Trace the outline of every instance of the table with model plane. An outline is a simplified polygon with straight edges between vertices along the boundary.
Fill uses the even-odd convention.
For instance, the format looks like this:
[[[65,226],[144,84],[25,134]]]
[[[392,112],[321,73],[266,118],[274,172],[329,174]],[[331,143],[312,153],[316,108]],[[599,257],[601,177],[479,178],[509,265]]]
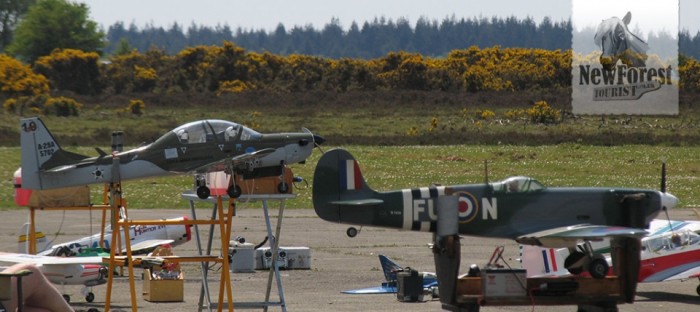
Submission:
[[[296,194],[244,194],[237,198],[236,201],[243,202],[261,202],[262,204],[268,239],[268,243],[272,256],[272,260],[269,273],[265,297],[264,301],[256,302],[237,302],[233,305],[238,308],[261,308],[265,311],[271,306],[279,306],[282,311],[286,311],[286,307],[277,258],[278,254],[279,243],[285,200],[296,198]],[[190,207],[193,220],[197,219],[195,206],[195,202],[201,201],[213,203],[212,214],[211,218],[214,218],[218,207],[223,202],[229,200],[228,196],[211,197],[204,199],[199,198],[194,192],[187,191],[182,194],[182,198],[188,200]],[[210,311],[214,308],[218,308],[216,303],[211,302],[208,285],[208,276],[209,264],[206,262],[202,262],[202,283],[200,292],[199,307],[199,311],[206,308]],[[199,255],[207,255],[211,253],[214,226],[210,225],[209,236],[206,248],[202,246],[199,229],[195,223],[195,239]],[[279,207],[276,228],[273,236],[272,226],[270,221],[268,203],[270,201],[279,201]],[[273,276],[275,280],[279,297],[279,301],[271,301],[270,298]]]

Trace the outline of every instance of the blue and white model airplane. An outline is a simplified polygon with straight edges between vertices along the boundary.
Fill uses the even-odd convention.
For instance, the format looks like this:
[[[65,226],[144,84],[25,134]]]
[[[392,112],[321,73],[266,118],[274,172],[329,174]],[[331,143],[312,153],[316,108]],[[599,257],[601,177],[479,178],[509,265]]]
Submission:
[[[342,293],[351,294],[383,294],[396,293],[398,288],[397,281],[397,272],[410,269],[408,268],[404,268],[400,266],[392,260],[383,255],[379,255],[379,258],[386,281],[381,283],[381,286],[342,291]],[[423,276],[423,289],[430,291],[435,297],[437,293],[437,278],[434,272],[422,272],[418,273]]]

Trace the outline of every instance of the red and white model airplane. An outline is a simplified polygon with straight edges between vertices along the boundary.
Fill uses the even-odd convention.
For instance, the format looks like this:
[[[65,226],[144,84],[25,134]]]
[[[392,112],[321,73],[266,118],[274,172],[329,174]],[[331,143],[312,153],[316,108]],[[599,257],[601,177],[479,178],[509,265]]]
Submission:
[[[132,253],[137,254],[144,254],[149,252],[159,246],[168,244],[173,247],[180,245],[191,240],[191,227],[188,225],[137,225],[130,227],[130,236]],[[79,255],[85,248],[96,248],[100,247],[101,233],[60,244],[52,245],[46,238],[42,232],[36,232],[38,255],[57,256],[70,256]],[[110,226],[106,227],[103,239],[103,247],[109,252],[113,233]],[[20,238],[18,248],[18,252],[23,253],[27,253],[28,247],[25,239]],[[25,224],[20,233],[28,233],[27,229],[30,224]],[[165,220],[187,220],[186,216],[168,219]],[[121,241],[124,242],[125,236],[123,231],[121,231]],[[120,253],[127,252],[123,246]]]
[[[108,272],[107,267],[103,265],[103,257],[58,257],[13,253],[0,252],[0,265],[6,266],[10,266],[17,263],[30,263],[36,265],[47,278],[50,282],[60,285],[84,285],[83,290],[81,292],[85,297],[86,301],[91,302],[95,299],[91,288],[94,286],[105,284]],[[70,296],[64,293],[64,298],[70,302]]]
[[[643,283],[676,280],[700,279],[700,221],[674,221],[655,219],[650,223],[649,234],[641,240],[641,257],[638,281]],[[532,246],[522,246],[521,257],[522,267],[527,270],[528,277],[541,276],[563,276],[582,273],[576,270],[567,269],[574,263],[568,263],[564,260],[572,252],[576,253],[581,252],[575,248],[591,248],[595,254],[601,254],[610,264],[609,245],[608,241],[592,242],[589,246],[579,245],[574,248],[544,248]],[[700,296],[700,284],[695,290]]]
[[[91,303],[94,299],[93,286],[105,284],[108,274],[107,267],[102,264],[104,259],[100,256],[92,257],[79,256],[85,250],[89,248],[99,248],[101,233],[60,244],[52,245],[41,231],[36,233],[38,255],[27,254],[28,246],[26,239],[27,235],[20,236],[18,247],[18,253],[0,253],[0,262],[9,265],[16,263],[32,263],[37,265],[52,283],[60,285],[81,285],[85,286],[81,292],[85,297],[86,301]],[[130,227],[131,249],[134,254],[144,254],[161,245],[177,246],[191,240],[191,228],[187,225],[139,225]],[[104,252],[109,252],[112,234],[111,228],[107,226],[103,239]],[[29,224],[25,224],[20,233],[27,233]],[[186,216],[167,220],[187,220]],[[70,296],[64,293],[64,298],[70,302]],[[125,239],[124,232],[121,230],[121,240]],[[125,253],[126,249],[122,248],[121,253]]]

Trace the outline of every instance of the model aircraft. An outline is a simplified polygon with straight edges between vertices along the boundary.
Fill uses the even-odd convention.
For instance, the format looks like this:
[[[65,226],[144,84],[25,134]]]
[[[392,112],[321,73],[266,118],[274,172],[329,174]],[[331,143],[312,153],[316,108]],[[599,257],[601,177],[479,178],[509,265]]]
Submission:
[[[311,153],[313,148],[323,143],[324,139],[305,128],[299,133],[285,133],[263,134],[235,122],[211,119],[191,122],[180,126],[166,133],[152,143],[130,150],[108,154],[97,147],[98,156],[92,157],[81,155],[62,149],[39,117],[20,119],[22,187],[26,189],[48,189],[97,183],[106,183],[139,178],[177,174],[203,174],[208,172],[225,171],[230,174],[243,174],[251,177],[281,175],[285,165],[304,162]],[[205,185],[198,185],[196,192],[200,198],[208,198],[211,190]],[[227,193],[232,197],[238,197],[241,189],[232,184]]]
[[[92,302],[94,298],[92,287],[107,283],[108,270],[103,264],[103,257],[73,257],[69,258],[13,253],[0,252],[0,262],[9,265],[20,263],[31,263],[36,265],[47,278],[50,282],[60,285],[84,285],[82,292],[87,302]],[[64,293],[63,297],[70,302],[70,296]]]
[[[383,255],[379,255],[379,258],[385,278],[385,282],[381,282],[381,286],[350,290],[342,291],[342,293],[351,294],[376,294],[397,293],[397,272],[405,270],[394,261]],[[419,273],[423,278],[423,289],[431,293],[435,297],[437,297],[437,279],[435,273],[431,272],[421,272]]]
[[[657,219],[650,223],[649,235],[641,239],[641,256],[638,283],[660,282],[674,280],[685,280],[693,278],[700,278],[700,221],[673,221]],[[562,266],[564,260],[571,252],[571,248],[544,248],[533,246],[522,246],[521,253],[521,259],[522,267],[527,270],[528,277],[553,276],[567,276],[582,273],[575,270],[571,272]],[[608,240],[604,240],[600,242],[592,242],[590,247],[594,253],[603,255],[610,265],[611,260]],[[700,284],[695,290],[700,296]],[[576,246],[580,249],[586,247]]]
[[[458,300],[457,285],[461,258],[460,235],[513,239],[522,244],[555,247],[571,247],[580,242],[610,238],[615,247],[616,260],[627,262],[626,271],[637,272],[639,263],[639,240],[647,233],[643,230],[661,211],[674,208],[678,202],[677,197],[665,192],[665,167],[662,167],[662,186],[660,191],[646,189],[589,187],[548,188],[532,178],[519,176],[508,178],[502,181],[450,186],[435,185],[419,188],[380,192],[371,189],[367,184],[354,157],[344,149],[337,149],[326,152],[319,160],[314,173],[312,200],[316,214],[326,221],[363,226],[373,226],[433,233],[433,251],[441,303],[444,309],[463,307]],[[569,261],[569,268],[587,269],[594,278],[604,278],[610,267],[604,258],[589,252]],[[625,302],[633,302],[637,282],[626,276],[621,296]]]
[[[174,247],[185,243],[191,239],[191,225],[134,225],[130,227],[130,234],[132,254],[145,254],[159,246],[168,244]],[[113,233],[110,226],[106,226],[102,246],[100,246],[101,233],[60,244],[53,245],[46,241],[45,235],[41,232],[36,232],[38,254],[46,256],[73,256],[78,255],[84,250],[88,248],[96,248],[103,247],[108,253],[109,251]],[[26,253],[28,249],[26,237],[21,235],[18,246],[19,253]],[[184,217],[165,219],[176,221],[189,219],[185,216]],[[25,224],[20,233],[27,233],[27,229],[30,224]],[[122,241],[124,243],[125,236],[123,231],[120,232]],[[122,248],[120,253],[125,254],[127,249]],[[25,237],[24,241],[21,237]]]
[[[528,177],[513,177],[497,182],[479,184],[448,186],[434,186],[383,192],[374,191],[366,184],[357,162],[350,153],[342,149],[327,151],[320,159],[314,172],[313,193],[313,205],[318,216],[327,221],[364,226],[374,226],[407,230],[433,232],[442,237],[448,237],[439,232],[442,223],[448,232],[456,234],[513,239],[524,244],[555,247],[570,247],[583,240],[589,241],[610,237],[639,239],[647,233],[643,230],[661,210],[674,208],[679,200],[672,194],[654,190],[619,188],[547,188],[536,180]],[[572,261],[571,267],[586,268],[595,278],[604,278],[609,266],[605,260],[590,253],[578,261]]]

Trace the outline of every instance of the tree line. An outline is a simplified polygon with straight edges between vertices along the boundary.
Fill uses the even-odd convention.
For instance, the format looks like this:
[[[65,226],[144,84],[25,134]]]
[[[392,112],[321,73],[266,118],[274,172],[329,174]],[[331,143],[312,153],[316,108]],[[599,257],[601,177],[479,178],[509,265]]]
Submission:
[[[432,57],[444,57],[452,50],[468,48],[474,46],[485,48],[494,46],[544,49],[549,50],[566,50],[571,48],[572,38],[572,26],[570,21],[554,21],[546,17],[538,24],[531,18],[519,19],[515,17],[469,18],[458,19],[453,16],[440,21],[420,18],[413,27],[407,19],[395,20],[379,18],[359,24],[353,21],[346,31],[337,19],[333,19],[320,30],[308,25],[288,28],[280,23],[274,31],[237,29],[233,31],[229,26],[200,26],[193,24],[186,28],[176,22],[168,28],[150,25],[140,28],[133,24],[127,25],[119,21],[109,27],[106,36],[108,44],[103,51],[107,54],[122,53],[129,48],[143,52],[155,48],[173,55],[187,47],[202,45],[218,45],[227,40],[250,51],[267,52],[283,55],[302,54],[333,58],[355,58],[368,59],[380,57],[391,52],[404,51]],[[693,36],[686,30],[680,32],[678,37],[680,53],[700,60],[700,32]],[[650,46],[666,46],[668,42],[675,42],[675,37],[663,32],[646,34]],[[579,30],[582,36],[593,37],[594,29]]]

